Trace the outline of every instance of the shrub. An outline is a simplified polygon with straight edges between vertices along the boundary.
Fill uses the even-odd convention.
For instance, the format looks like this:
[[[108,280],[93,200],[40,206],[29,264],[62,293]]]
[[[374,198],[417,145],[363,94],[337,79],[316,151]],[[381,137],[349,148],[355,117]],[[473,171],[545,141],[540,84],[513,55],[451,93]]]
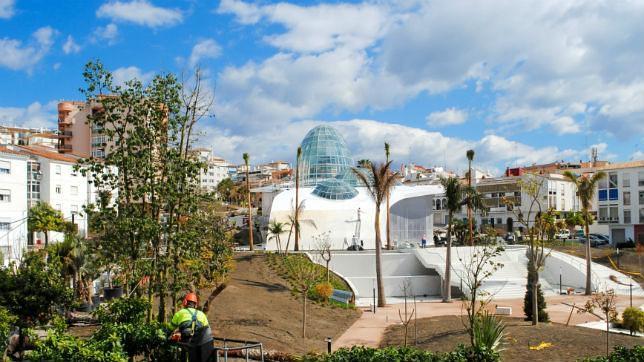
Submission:
[[[150,305],[149,301],[144,298],[139,298],[133,297],[131,298],[122,298],[114,299],[108,303],[104,304],[101,304],[100,308],[93,314],[100,324],[112,323],[119,323],[142,324],[146,317],[146,313]]]
[[[318,296],[326,301],[330,298],[333,293],[333,289],[334,289],[331,283],[325,282],[316,285],[314,289],[315,292]]]
[[[529,275],[528,278],[528,282],[526,286],[526,292],[524,298],[524,304],[523,309],[526,317],[525,321],[532,321],[532,282],[531,282],[533,278]],[[546,310],[546,303],[540,283],[537,287],[538,319],[539,322],[549,322],[549,316]],[[528,262],[531,263],[531,261]]]
[[[124,353],[121,347],[118,335],[110,335],[106,340],[99,340],[92,338],[85,340],[75,337],[63,332],[51,330],[45,339],[35,343],[37,349],[28,355],[27,359],[35,361],[69,362],[123,362],[127,361],[127,357]]]
[[[587,358],[582,361],[587,362],[625,362],[640,361],[644,361],[644,346],[638,345],[630,349],[622,346],[615,347],[612,353],[608,357],[602,356]]]
[[[631,333],[636,332],[644,332],[644,311],[634,307],[630,307],[625,309],[622,315],[622,324],[623,328],[628,329]]]
[[[355,346],[349,349],[345,348],[340,349],[331,354],[325,355],[307,355],[302,358],[302,362],[345,362],[349,361],[354,362],[475,362],[494,362],[499,361],[499,354],[484,348],[473,348],[460,345],[454,351],[446,353],[437,353],[429,351],[425,351],[410,347],[390,347],[379,349],[360,346]]]
[[[503,322],[493,315],[487,313],[477,316],[473,327],[474,343],[476,347],[494,351],[500,351],[502,346],[502,342],[504,335],[505,326]]]
[[[7,340],[11,332],[11,331],[17,320],[17,317],[9,313],[7,309],[1,306],[0,307],[0,350],[4,351],[7,345]]]

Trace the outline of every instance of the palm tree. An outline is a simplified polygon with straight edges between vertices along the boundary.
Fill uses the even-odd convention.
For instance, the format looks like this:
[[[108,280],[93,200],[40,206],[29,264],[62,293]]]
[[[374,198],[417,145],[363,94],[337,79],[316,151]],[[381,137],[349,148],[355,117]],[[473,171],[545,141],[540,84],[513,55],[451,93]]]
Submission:
[[[578,176],[569,171],[565,171],[564,176],[576,185],[578,197],[579,197],[582,209],[583,223],[586,239],[586,284],[585,295],[592,295],[591,274],[591,248],[589,236],[589,226],[592,222],[592,216],[589,211],[591,207],[592,200],[599,180],[607,175],[601,171],[595,173],[591,176]]]
[[[268,231],[271,235],[268,240],[275,239],[276,241],[278,251],[278,255],[281,251],[281,234],[282,234],[286,231],[286,227],[289,223],[279,222],[275,220],[274,220],[270,222],[268,227]]]
[[[303,200],[298,204],[299,205],[292,210],[292,214],[288,216],[290,224],[290,228],[287,243],[285,249],[285,254],[288,253],[291,237],[295,228],[298,235],[298,239],[301,238],[301,227],[303,223],[307,223],[317,229],[317,226],[313,220],[309,219],[302,219],[302,214],[305,208],[305,201],[307,200]]]
[[[387,193],[386,204],[386,235],[387,249],[390,250],[392,249],[391,241],[390,222],[390,193]],[[387,164],[390,160],[389,158],[390,156],[390,147],[389,143],[385,142],[384,145],[386,160]]]
[[[471,165],[475,154],[474,150],[469,149],[466,153],[466,156],[468,160],[468,187],[472,187],[471,180],[472,182],[472,169]],[[473,218],[472,211],[472,207],[468,202],[467,209],[467,214],[469,230],[469,241],[470,245],[473,245],[473,237],[472,216]]]
[[[249,157],[248,153],[243,153],[243,159],[245,164],[246,188],[248,207],[248,217],[249,239],[249,247],[250,251],[254,251],[253,238],[253,233],[254,229],[253,225],[252,214],[251,195],[250,191],[249,172]]]
[[[375,235],[376,277],[377,281],[378,303],[378,307],[384,307],[386,302],[382,277],[381,262],[381,250],[382,244],[380,228],[380,212],[381,206],[387,195],[395,183],[397,173],[390,173],[389,168],[391,161],[381,164],[370,163],[370,169],[371,175],[366,175],[355,168],[352,169],[355,174],[364,185],[375,202],[375,214],[374,221]]]
[[[583,226],[583,217],[581,213],[579,212],[571,212],[569,213],[568,213],[565,219],[566,226],[568,227],[570,234],[571,239],[574,235],[575,227],[578,226]]]
[[[474,208],[484,210],[482,198],[476,190],[469,186],[462,185],[456,176],[447,178],[441,178],[441,183],[444,189],[445,195],[447,202],[446,208],[448,212],[447,247],[445,274],[445,280],[443,294],[443,302],[451,302],[451,255],[453,214],[460,210],[463,205],[470,205]]]
[[[299,224],[299,165],[302,152],[301,146],[299,146],[297,150],[296,163],[296,168],[295,193],[295,197],[296,211],[294,215],[294,219],[292,222],[294,229],[295,227],[294,247],[294,251],[299,251],[299,239],[300,235]]]

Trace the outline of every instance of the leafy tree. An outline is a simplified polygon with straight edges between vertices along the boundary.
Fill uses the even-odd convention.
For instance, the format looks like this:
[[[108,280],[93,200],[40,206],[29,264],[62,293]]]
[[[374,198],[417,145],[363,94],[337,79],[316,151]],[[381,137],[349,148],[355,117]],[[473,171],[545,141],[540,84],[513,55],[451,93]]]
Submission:
[[[54,209],[46,202],[39,202],[29,209],[28,218],[28,228],[30,232],[40,232],[44,233],[45,239],[45,247],[47,247],[49,243],[49,231],[64,231],[66,226],[62,212]]]
[[[470,204],[474,208],[484,210],[482,198],[480,194],[473,188],[462,185],[456,176],[455,177],[441,178],[441,184],[444,188],[445,196],[447,200],[448,219],[447,240],[447,246],[444,289],[443,292],[443,301],[447,302],[451,301],[451,255],[453,224],[453,215],[460,210],[463,205]]]
[[[228,202],[232,202],[235,189],[235,185],[231,178],[225,178],[219,182],[216,188],[216,191],[219,198]]]
[[[287,231],[286,230],[287,223],[279,222],[275,220],[274,220],[270,222],[268,227],[268,231],[270,235],[269,240],[273,239],[277,240],[276,241],[278,252],[281,252],[281,234],[282,234]]]
[[[586,175],[578,176],[567,170],[564,174],[565,177],[576,185],[578,195],[582,208],[581,212],[583,217],[583,222],[586,238],[586,282],[585,295],[592,295],[591,270],[592,259],[591,256],[591,248],[589,234],[589,225],[592,224],[592,216],[590,213],[591,205],[599,180],[606,177],[606,173],[602,171],[597,172],[590,176]]]
[[[389,169],[391,161],[384,164],[380,164],[370,163],[369,174],[362,173],[356,168],[352,169],[355,174],[368,191],[375,203],[374,227],[375,231],[375,244],[376,272],[378,299],[378,306],[383,308],[386,304],[382,275],[381,262],[382,245],[380,223],[380,217],[381,205],[385,200],[391,189],[395,184],[397,173],[391,173]]]
[[[535,280],[538,280],[538,276],[528,275],[528,282],[526,286],[526,292],[524,296],[524,301],[523,310],[527,321],[533,321],[534,311],[533,304],[535,299],[533,295],[535,288],[537,292],[537,298],[536,296],[537,304],[538,322],[549,322],[549,316],[546,310],[546,303],[540,283],[535,287],[533,284]],[[528,265],[528,273],[535,273],[536,269],[533,265]],[[533,261],[529,259],[528,264],[533,263]]]
[[[571,238],[572,237],[574,236],[575,228],[577,226],[582,226],[584,225],[584,221],[583,214],[580,212],[571,212],[566,215],[565,222],[569,230]]]
[[[624,310],[622,317],[622,326],[630,331],[631,335],[635,332],[644,332],[644,311],[638,308],[634,307],[629,307]]]

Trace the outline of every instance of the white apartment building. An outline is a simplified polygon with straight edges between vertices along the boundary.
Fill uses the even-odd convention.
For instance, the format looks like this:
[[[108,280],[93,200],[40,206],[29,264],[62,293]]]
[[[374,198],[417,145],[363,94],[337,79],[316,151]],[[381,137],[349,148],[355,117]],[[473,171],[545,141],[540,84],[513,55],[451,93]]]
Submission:
[[[31,146],[7,146],[3,148],[7,154],[18,155],[24,159],[24,165],[20,166],[21,171],[12,177],[12,182],[20,186],[22,191],[17,191],[25,201],[25,209],[27,210],[39,202],[47,203],[57,210],[61,211],[66,221],[72,221],[76,224],[81,235],[86,235],[88,227],[87,219],[82,208],[94,199],[92,189],[88,182],[88,178],[73,170],[78,158],[71,155],[60,154],[56,150],[45,147]],[[34,233],[28,242],[29,245],[43,245],[45,239],[43,233]],[[49,232],[49,242],[57,242],[63,239],[63,233],[55,232]],[[4,182],[0,182],[0,189],[4,189]]]
[[[222,158],[221,157],[213,156],[210,150],[201,148],[203,149],[196,149],[195,152],[198,152],[198,156],[201,161],[206,163],[207,165],[206,169],[202,169],[200,173],[200,184],[202,188],[208,191],[215,191],[219,183],[223,180],[230,177],[236,170],[235,166],[231,164]]]
[[[7,265],[12,262],[21,260],[23,252],[26,248],[28,239],[27,220],[28,213],[27,190],[27,167],[28,157],[18,152],[15,152],[5,147],[0,147],[0,260],[0,264]]]
[[[597,189],[597,222],[601,224],[607,224],[609,229],[609,236],[613,244],[630,239],[644,243],[644,160],[613,164],[596,169],[606,172],[607,176],[599,182]]]

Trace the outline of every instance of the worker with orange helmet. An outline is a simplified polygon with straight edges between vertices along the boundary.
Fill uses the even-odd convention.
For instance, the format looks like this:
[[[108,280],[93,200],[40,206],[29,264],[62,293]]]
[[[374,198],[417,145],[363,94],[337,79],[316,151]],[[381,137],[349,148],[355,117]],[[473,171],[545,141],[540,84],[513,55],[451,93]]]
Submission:
[[[202,355],[201,350],[205,351],[211,349],[212,345],[212,334],[206,314],[197,309],[198,301],[198,296],[194,293],[190,292],[185,297],[182,304],[183,308],[174,314],[171,324],[175,331],[171,337],[172,340],[184,343],[191,347],[190,361],[198,361],[197,355]],[[195,351],[192,350],[194,346]]]

